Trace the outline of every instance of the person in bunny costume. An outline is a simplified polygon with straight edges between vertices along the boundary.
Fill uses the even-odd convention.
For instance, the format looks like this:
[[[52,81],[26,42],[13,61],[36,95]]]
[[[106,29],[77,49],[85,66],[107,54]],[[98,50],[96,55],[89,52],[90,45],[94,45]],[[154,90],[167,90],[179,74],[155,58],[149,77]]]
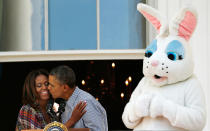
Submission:
[[[155,9],[145,4],[139,3],[137,7],[138,11],[153,25],[158,32],[158,35],[146,49],[143,64],[143,72],[144,76],[139,83],[133,92],[129,101],[126,105],[123,112],[122,117],[123,122],[127,128],[138,130],[175,130],[180,131],[193,130],[200,131],[204,128],[206,120],[205,99],[203,91],[200,84],[195,75],[193,75],[193,60],[189,40],[196,27],[197,21],[197,15],[194,9],[189,7],[183,8],[168,24],[166,19]]]

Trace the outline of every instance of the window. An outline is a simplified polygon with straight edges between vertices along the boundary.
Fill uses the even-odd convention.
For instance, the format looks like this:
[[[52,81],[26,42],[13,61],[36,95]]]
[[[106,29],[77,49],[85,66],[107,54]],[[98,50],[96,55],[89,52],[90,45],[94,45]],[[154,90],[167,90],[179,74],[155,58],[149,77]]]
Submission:
[[[50,0],[48,4],[48,21],[49,33],[49,50],[68,50],[91,49],[141,49],[145,47],[146,35],[146,25],[145,21],[142,16],[136,9],[137,3],[146,1],[142,0],[84,0],[64,0],[60,1],[56,0]]]
[[[85,0],[85,7],[82,0],[64,0],[60,1],[54,0],[33,0],[27,1],[3,1],[2,40],[0,44],[0,49],[3,53],[0,53],[0,61],[6,62],[9,61],[23,61],[56,60],[68,60],[117,59],[142,59],[143,57],[146,40],[148,41],[148,33],[146,27],[145,21],[136,9],[136,4],[140,2],[146,2],[146,0],[117,0],[113,1],[109,0],[104,1],[100,0]],[[67,8],[60,8],[65,7]]]

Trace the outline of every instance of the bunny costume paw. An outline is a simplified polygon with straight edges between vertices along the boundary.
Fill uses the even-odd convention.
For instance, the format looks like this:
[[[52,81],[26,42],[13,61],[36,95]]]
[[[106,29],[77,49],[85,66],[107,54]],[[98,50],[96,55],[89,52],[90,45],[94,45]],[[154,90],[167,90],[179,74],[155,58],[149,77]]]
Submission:
[[[160,116],[164,115],[163,114],[163,107],[165,102],[166,102],[165,98],[164,98],[160,95],[156,95],[152,100],[150,107],[150,116],[153,118]]]
[[[149,110],[151,101],[153,96],[151,95],[153,94],[146,94],[142,95],[138,96],[138,97],[135,102],[134,105],[134,111],[136,115],[136,116],[141,117],[149,116]]]

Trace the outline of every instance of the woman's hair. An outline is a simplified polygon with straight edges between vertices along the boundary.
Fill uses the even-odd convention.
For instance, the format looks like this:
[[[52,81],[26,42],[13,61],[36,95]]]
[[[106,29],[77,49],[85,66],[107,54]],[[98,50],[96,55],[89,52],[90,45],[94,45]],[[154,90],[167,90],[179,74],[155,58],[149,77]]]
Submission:
[[[50,75],[55,76],[56,80],[59,80],[57,81],[61,84],[67,84],[70,88],[74,88],[76,84],[76,76],[72,68],[69,67],[65,65],[60,65],[62,66],[59,66],[51,70]]]
[[[43,69],[36,69],[38,70],[34,70],[29,73],[26,77],[23,88],[22,101],[23,104],[28,104],[33,107],[36,107],[37,106],[36,99],[40,97],[39,96],[36,90],[36,83],[35,81],[37,76],[42,75],[46,76],[48,78],[49,73],[48,72],[47,70]]]

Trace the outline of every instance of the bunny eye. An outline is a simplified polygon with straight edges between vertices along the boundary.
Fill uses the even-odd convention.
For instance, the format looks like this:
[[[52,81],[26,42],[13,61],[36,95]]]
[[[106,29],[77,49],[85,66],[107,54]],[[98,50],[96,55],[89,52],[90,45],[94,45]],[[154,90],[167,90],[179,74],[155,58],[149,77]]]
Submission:
[[[152,56],[153,52],[149,50],[148,49],[145,53],[145,57],[149,57],[148,58]]]
[[[169,59],[173,61],[177,60],[181,60],[184,59],[185,51],[183,46],[181,42],[177,40],[174,40],[170,42],[167,47],[165,51],[166,54]]]
[[[167,55],[167,56],[170,60],[175,61],[178,59],[178,55],[176,53],[172,52],[168,52]]]

